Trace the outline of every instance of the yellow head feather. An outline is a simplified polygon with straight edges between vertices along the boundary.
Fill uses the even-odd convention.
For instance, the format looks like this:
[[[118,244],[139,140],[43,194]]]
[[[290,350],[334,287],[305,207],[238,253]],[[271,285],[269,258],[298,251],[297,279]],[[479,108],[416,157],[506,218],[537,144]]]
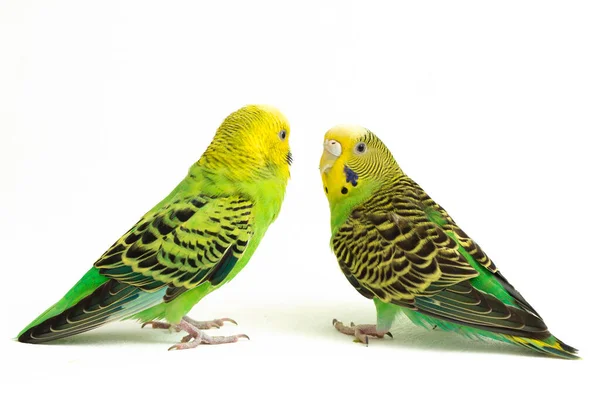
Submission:
[[[350,199],[358,201],[363,197],[370,194],[373,189],[381,184],[392,174],[403,173],[387,148],[379,138],[366,128],[354,125],[337,125],[329,130],[325,135],[323,144],[324,148],[320,163],[320,170],[325,192],[329,201],[332,206]]]
[[[279,178],[287,180],[290,174],[289,169],[292,160],[289,142],[290,128],[286,117],[277,108],[267,105],[248,105],[232,113],[226,118],[218,129],[213,140],[199,161],[198,165],[217,171],[221,171],[229,177],[239,180]]]

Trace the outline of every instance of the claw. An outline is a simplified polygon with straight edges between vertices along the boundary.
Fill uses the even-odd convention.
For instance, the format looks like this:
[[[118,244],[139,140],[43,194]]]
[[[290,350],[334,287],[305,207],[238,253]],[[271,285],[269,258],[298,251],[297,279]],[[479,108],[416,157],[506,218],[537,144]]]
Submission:
[[[385,335],[386,335],[393,339],[393,336],[391,332],[386,332]]]
[[[332,326],[333,324],[335,327],[336,323],[340,322],[338,320],[334,318],[332,322]]]

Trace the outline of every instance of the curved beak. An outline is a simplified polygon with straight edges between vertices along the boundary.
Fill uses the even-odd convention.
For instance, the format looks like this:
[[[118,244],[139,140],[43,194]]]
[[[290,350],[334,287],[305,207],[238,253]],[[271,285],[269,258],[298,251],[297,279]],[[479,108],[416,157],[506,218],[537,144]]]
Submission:
[[[342,148],[340,143],[334,140],[326,139],[323,145],[324,149],[322,155],[320,163],[320,170],[322,174],[326,174],[332,167],[335,162],[342,152]]]

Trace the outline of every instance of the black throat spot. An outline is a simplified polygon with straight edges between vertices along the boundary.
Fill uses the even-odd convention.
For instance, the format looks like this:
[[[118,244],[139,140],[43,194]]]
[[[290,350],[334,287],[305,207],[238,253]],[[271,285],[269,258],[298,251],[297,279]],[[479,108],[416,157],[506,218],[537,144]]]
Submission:
[[[355,172],[346,165],[344,165],[344,172],[346,177],[346,181],[347,183],[351,183],[353,187],[357,186],[359,177]]]

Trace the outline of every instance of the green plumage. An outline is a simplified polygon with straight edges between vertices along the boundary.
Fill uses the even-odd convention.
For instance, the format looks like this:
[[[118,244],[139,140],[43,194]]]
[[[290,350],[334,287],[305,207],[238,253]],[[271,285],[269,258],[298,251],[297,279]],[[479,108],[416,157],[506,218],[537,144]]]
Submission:
[[[92,269],[58,302],[37,318],[19,333],[18,340],[24,342],[41,343],[84,332],[115,320],[133,318],[145,322],[158,319],[164,319],[175,325],[205,296],[233,278],[248,262],[268,228],[278,215],[289,176],[289,146],[287,141],[281,138],[281,132],[290,130],[286,120],[277,110],[266,106],[248,106],[230,115],[220,127],[213,141],[201,159],[191,167],[185,179],[162,201],[146,214],[96,261]]]
[[[108,281],[109,279],[101,275],[96,268],[91,268],[65,295],[61,300],[49,308],[24,328],[22,330],[18,335],[18,337],[31,328],[61,313],[93,292],[97,288]]]
[[[541,317],[514,287],[501,275],[494,264],[483,251],[454,221],[443,208],[433,201],[417,184],[404,174],[382,142],[371,132],[364,130],[350,138],[339,132],[326,134],[326,141],[342,143],[341,147],[352,148],[361,142],[368,151],[347,155],[343,153],[334,163],[344,163],[343,167],[331,162],[331,155],[326,154],[322,162],[329,162],[323,170],[323,180],[328,192],[332,214],[332,247],[342,270],[349,281],[362,295],[375,301],[378,317],[377,330],[383,332],[388,331],[397,313],[404,313],[417,325],[451,331],[470,336],[482,336],[527,347],[534,350],[566,358],[576,358],[576,350],[552,336]],[[341,194],[330,194],[329,189],[338,187],[344,185]],[[344,171],[346,184],[335,175],[337,171]],[[348,184],[348,175],[353,178],[352,185]]]

